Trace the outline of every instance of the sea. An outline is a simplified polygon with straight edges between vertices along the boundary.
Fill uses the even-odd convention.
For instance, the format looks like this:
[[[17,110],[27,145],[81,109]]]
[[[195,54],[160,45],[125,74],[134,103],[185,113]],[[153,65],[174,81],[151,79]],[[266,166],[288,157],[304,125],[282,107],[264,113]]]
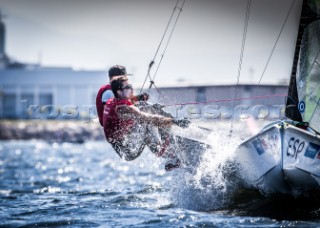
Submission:
[[[0,227],[269,227],[320,227],[320,201],[315,198],[301,198],[278,195],[269,195],[257,190],[242,190],[234,176],[234,168],[227,162],[231,159],[236,159],[233,150],[238,141],[225,137],[221,138],[215,142],[216,147],[203,156],[203,160],[197,169],[192,171],[181,168],[166,172],[164,168],[164,161],[157,157],[147,150],[137,159],[129,162],[120,159],[107,142],[103,141],[87,141],[83,143],[58,143],[39,140],[12,140],[0,141]]]

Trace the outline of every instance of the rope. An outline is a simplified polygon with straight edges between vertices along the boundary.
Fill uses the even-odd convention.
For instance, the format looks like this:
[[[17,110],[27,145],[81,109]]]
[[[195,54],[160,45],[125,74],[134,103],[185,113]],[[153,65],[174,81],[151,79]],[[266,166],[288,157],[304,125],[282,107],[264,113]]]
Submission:
[[[245,45],[247,32],[249,20],[251,5],[252,0],[248,0],[247,3],[246,14],[245,18],[245,22],[243,34],[242,44],[241,48],[239,64],[238,69],[237,79],[235,96],[234,97],[233,101],[236,101],[236,98],[238,94],[238,87],[240,80],[241,71],[242,67],[242,63],[244,52]],[[233,119],[231,120],[230,133],[230,137],[231,137],[233,129]],[[234,107],[234,104],[233,105]]]
[[[275,48],[276,47],[280,37],[286,24],[290,14],[294,5],[296,0],[293,0],[289,10],[287,14],[284,22],[280,31],[273,47],[271,52],[269,56],[266,64],[263,71],[258,83],[256,89],[259,87],[263,77],[270,62],[271,58],[273,55]]]
[[[162,97],[165,102],[169,103],[169,101],[161,92],[159,88],[155,85],[153,81],[149,83],[153,83],[154,86],[160,96]],[[149,86],[149,90],[148,93],[149,95],[150,88]]]
[[[169,43],[172,35],[175,28],[175,26],[179,17],[185,2],[185,0],[183,0],[183,2],[181,8],[178,8],[178,3],[179,5],[180,0],[177,0],[176,4],[171,15],[166,27],[165,31],[163,35],[156,51],[154,57],[150,63],[148,69],[147,74],[144,81],[142,86],[140,90],[140,94],[144,88],[146,82],[149,77],[150,81],[149,91],[148,89],[149,92],[151,88],[153,84],[154,86],[154,81],[155,77],[160,65],[166,50]],[[161,60],[157,68],[157,70],[153,78],[153,80],[150,75],[151,69],[154,63],[160,49],[160,47],[161,47],[168,30],[171,24],[174,14],[177,9],[179,9],[180,10],[173,27],[170,34],[169,38],[165,47],[165,51],[163,52]]]

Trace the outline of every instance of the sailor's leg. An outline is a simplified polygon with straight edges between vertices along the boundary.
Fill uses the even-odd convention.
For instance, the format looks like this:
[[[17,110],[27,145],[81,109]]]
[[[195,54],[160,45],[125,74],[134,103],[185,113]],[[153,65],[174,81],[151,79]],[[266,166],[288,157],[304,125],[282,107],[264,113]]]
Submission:
[[[132,128],[129,134],[126,135],[125,138],[114,143],[112,145],[114,149],[120,157],[128,161],[133,160],[141,155],[146,145],[146,139],[145,141],[146,135],[146,126],[137,124],[137,125]]]
[[[144,143],[140,143],[140,144],[134,147],[132,147],[132,145],[133,144],[122,141],[117,141],[119,142],[113,143],[111,144],[114,149],[119,156],[124,159],[128,161],[134,160],[136,158],[140,156],[143,151],[145,147],[145,145]]]
[[[168,136],[167,140],[164,143],[165,150],[162,150],[161,153],[161,157],[165,159],[165,170],[167,171],[171,171],[172,169],[180,167],[181,163],[179,158],[178,155],[179,151],[179,147],[177,145],[173,136]]]
[[[163,127],[159,128],[154,126],[148,125],[146,128],[146,143],[148,147],[156,156],[161,157],[165,159],[165,168],[167,172],[175,168],[180,167],[180,161],[177,155],[178,151],[177,145],[175,142],[174,136],[171,135],[170,131],[171,127]],[[153,114],[156,114],[168,117],[172,117],[170,114],[162,110],[162,107],[158,106],[150,105],[146,104],[139,107],[140,110],[146,112]]]
[[[173,136],[169,134],[166,134],[162,135],[163,140],[160,139],[160,134],[159,136],[158,128],[153,128],[152,130],[155,135],[153,135],[153,139],[158,139],[152,143],[147,143],[147,145],[152,152],[158,157],[165,159],[165,167],[166,171],[169,171],[175,168],[181,167],[180,166],[180,161],[177,155],[179,150],[178,146],[177,145]]]
[[[170,129],[170,127],[158,127],[150,125],[147,125],[146,128],[147,132],[146,137],[146,142],[149,148],[153,153],[158,154],[159,154],[162,145],[164,141],[168,138]],[[140,110],[151,114],[162,115],[162,116],[171,117],[171,115],[162,110],[162,106],[160,105],[151,105],[145,102],[142,102],[138,107]]]
[[[146,140],[145,141],[148,147],[154,154],[158,154],[159,150],[160,152],[162,142],[161,139],[158,129],[158,127],[154,126],[147,126]]]

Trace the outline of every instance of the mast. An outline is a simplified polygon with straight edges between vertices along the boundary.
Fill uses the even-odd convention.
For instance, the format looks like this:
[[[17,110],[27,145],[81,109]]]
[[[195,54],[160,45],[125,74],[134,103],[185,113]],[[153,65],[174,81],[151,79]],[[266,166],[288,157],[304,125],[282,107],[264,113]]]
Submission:
[[[3,15],[1,11],[0,12],[0,58],[5,56],[5,26],[2,20],[3,19]]]
[[[298,64],[301,51],[301,43],[304,32],[306,27],[315,20],[319,19],[319,15],[310,9],[310,4],[312,4],[312,0],[303,0],[303,2],[300,19],[299,27],[296,44],[295,51],[292,68],[291,73],[290,81],[288,91],[288,95],[286,103],[285,116],[293,120],[301,122],[303,121],[298,105],[299,105],[299,101],[297,87],[297,82],[296,80]]]

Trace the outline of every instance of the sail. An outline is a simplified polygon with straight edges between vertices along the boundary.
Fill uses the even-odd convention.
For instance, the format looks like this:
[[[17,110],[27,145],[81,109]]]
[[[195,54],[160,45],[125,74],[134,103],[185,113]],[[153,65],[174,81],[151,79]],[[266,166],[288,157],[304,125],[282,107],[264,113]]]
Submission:
[[[288,94],[286,110],[286,116],[291,119],[298,121],[308,122],[311,127],[320,133],[320,53],[320,7],[320,0],[305,0],[303,3],[295,54]]]

